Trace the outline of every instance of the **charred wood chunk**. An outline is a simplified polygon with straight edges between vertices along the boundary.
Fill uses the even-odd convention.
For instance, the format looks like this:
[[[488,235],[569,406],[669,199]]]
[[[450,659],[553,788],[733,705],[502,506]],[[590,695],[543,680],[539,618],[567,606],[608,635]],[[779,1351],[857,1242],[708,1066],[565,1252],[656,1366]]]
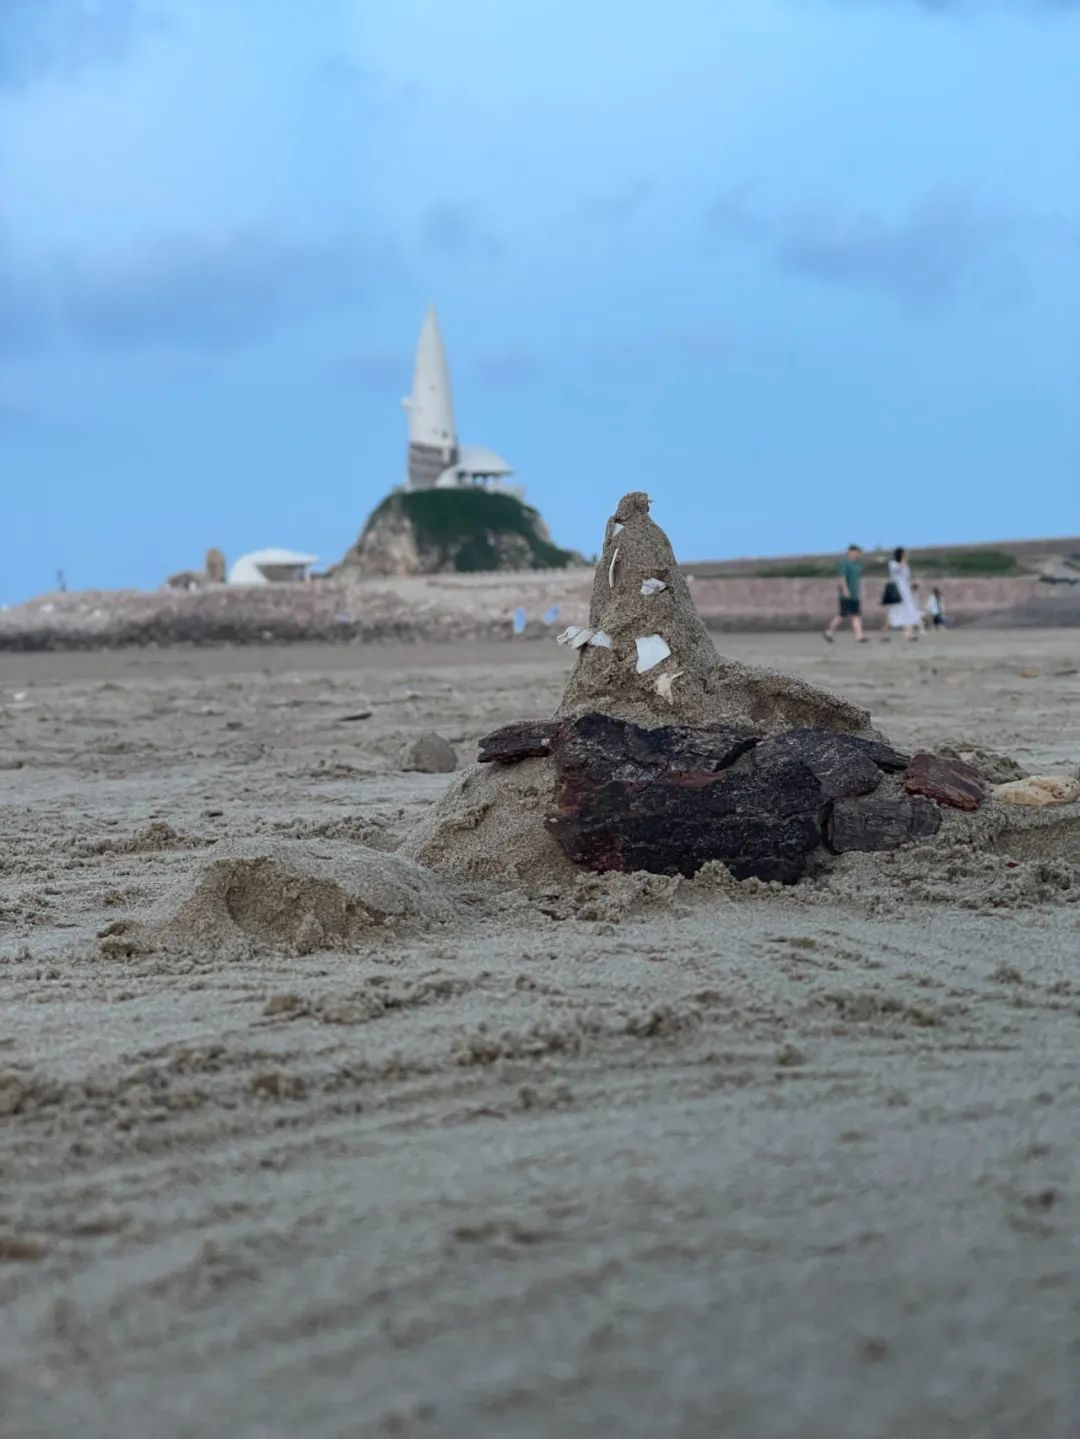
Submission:
[[[943,759],[925,751],[915,755],[903,776],[903,788],[910,794],[926,796],[940,804],[967,811],[978,810],[985,796],[985,785],[977,770],[961,761]]]
[[[850,737],[842,733],[806,728],[800,728],[772,736],[762,741],[754,750],[748,762],[754,766],[771,768],[784,760],[804,763],[817,780],[825,797],[830,799],[872,793],[882,781],[882,772],[877,763]]]
[[[911,756],[882,741],[853,735],[843,737],[850,743],[857,747],[883,771],[887,773],[903,773],[911,761]]]
[[[558,720],[517,722],[499,729],[480,740],[478,759],[480,763],[495,763],[506,764],[515,763],[528,758],[549,756],[553,738],[560,727]]]
[[[561,726],[553,750],[560,762],[599,765],[601,772],[610,757],[617,755],[644,770],[665,770],[712,774],[726,768],[758,742],[758,736],[752,732],[729,726],[702,727],[670,726],[649,729],[597,713],[590,713]]]
[[[712,859],[726,862],[738,878],[758,877],[792,883],[803,874],[808,854],[820,846],[826,798],[816,777],[804,763],[777,754],[770,763],[759,766],[732,763],[756,743],[754,735],[734,730],[697,730],[675,727],[651,731],[604,716],[589,715],[563,725],[551,751],[558,767],[555,808],[547,823],[555,839],[571,860],[593,870],[645,870],[657,873],[691,875]]]
[[[832,806],[826,822],[825,835],[828,847],[835,852],[891,850],[916,839],[933,835],[941,826],[941,812],[925,798],[885,798],[863,796],[838,799]]]

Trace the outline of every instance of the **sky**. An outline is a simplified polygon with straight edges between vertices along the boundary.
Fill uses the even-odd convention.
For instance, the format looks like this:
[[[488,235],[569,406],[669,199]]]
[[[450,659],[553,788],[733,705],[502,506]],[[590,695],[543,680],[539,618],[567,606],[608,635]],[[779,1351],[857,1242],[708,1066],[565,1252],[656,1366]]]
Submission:
[[[642,487],[684,560],[1080,533],[1080,0],[506,0],[0,0],[0,530],[0,603],[51,590],[61,569],[70,588],[156,585],[218,545],[228,555],[279,544],[338,560],[380,498],[402,480],[413,349],[426,306],[437,304],[450,360],[460,438],[505,454],[559,542],[593,554],[618,495]]]

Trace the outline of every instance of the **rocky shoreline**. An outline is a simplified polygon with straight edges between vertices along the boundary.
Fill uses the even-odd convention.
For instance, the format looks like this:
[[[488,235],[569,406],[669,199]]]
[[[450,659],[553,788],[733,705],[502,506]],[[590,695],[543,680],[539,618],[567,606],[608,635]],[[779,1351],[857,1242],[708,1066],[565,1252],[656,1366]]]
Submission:
[[[511,639],[516,609],[527,614],[524,638],[543,637],[586,617],[592,572],[581,568],[561,571],[373,579],[341,577],[303,583],[244,587],[214,586],[187,591],[87,591],[45,595],[0,611],[0,651],[33,652],[183,645],[249,645],[315,642],[408,643]],[[695,603],[709,629],[719,632],[812,631],[822,627],[835,602],[835,582],[827,579],[691,578]],[[1034,624],[1047,628],[1080,624],[1080,598],[1071,590],[1048,589],[1035,579],[943,580],[947,608],[955,623],[1008,629]],[[874,605],[866,605],[870,625],[878,623]],[[543,615],[557,608],[558,622],[544,622]]]

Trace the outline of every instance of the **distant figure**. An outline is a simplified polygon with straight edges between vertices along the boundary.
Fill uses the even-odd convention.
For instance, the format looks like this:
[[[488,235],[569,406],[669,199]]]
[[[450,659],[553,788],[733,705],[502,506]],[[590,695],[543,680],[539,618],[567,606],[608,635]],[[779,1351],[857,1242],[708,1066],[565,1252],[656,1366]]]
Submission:
[[[59,593],[66,593],[67,588],[66,583],[66,579],[63,570],[57,570],[57,582]]]
[[[859,559],[861,547],[852,543],[838,565],[838,573],[841,581],[838,596],[838,611],[824,632],[825,640],[832,644],[835,633],[846,620],[850,620],[853,633],[857,642],[864,642],[861,614],[861,591],[862,569]]]
[[[214,547],[207,550],[204,563],[204,569],[206,581],[212,584],[224,584],[226,580],[226,562],[224,554],[220,549]]]
[[[513,614],[512,623],[512,630],[515,635],[519,635],[524,633],[527,622],[527,616],[526,611],[522,608],[516,608]]]
[[[947,617],[941,592],[938,587],[933,587],[927,606],[927,613],[934,628],[941,628],[948,627],[949,622]]]
[[[904,547],[896,547],[888,566],[889,580],[884,589],[882,603],[888,607],[887,621],[889,629],[902,629],[906,638],[917,641],[921,620],[919,608],[914,598],[910,568],[906,560],[906,551]]]

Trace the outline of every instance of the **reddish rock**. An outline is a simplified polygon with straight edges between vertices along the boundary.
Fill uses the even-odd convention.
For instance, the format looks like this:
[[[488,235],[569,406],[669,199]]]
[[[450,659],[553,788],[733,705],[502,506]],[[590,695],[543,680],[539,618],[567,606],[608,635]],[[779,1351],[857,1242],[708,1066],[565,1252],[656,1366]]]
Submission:
[[[985,796],[984,784],[977,770],[961,761],[941,758],[927,752],[920,752],[914,756],[903,777],[903,787],[909,794],[926,796],[940,804],[966,811],[975,811],[980,807]]]

